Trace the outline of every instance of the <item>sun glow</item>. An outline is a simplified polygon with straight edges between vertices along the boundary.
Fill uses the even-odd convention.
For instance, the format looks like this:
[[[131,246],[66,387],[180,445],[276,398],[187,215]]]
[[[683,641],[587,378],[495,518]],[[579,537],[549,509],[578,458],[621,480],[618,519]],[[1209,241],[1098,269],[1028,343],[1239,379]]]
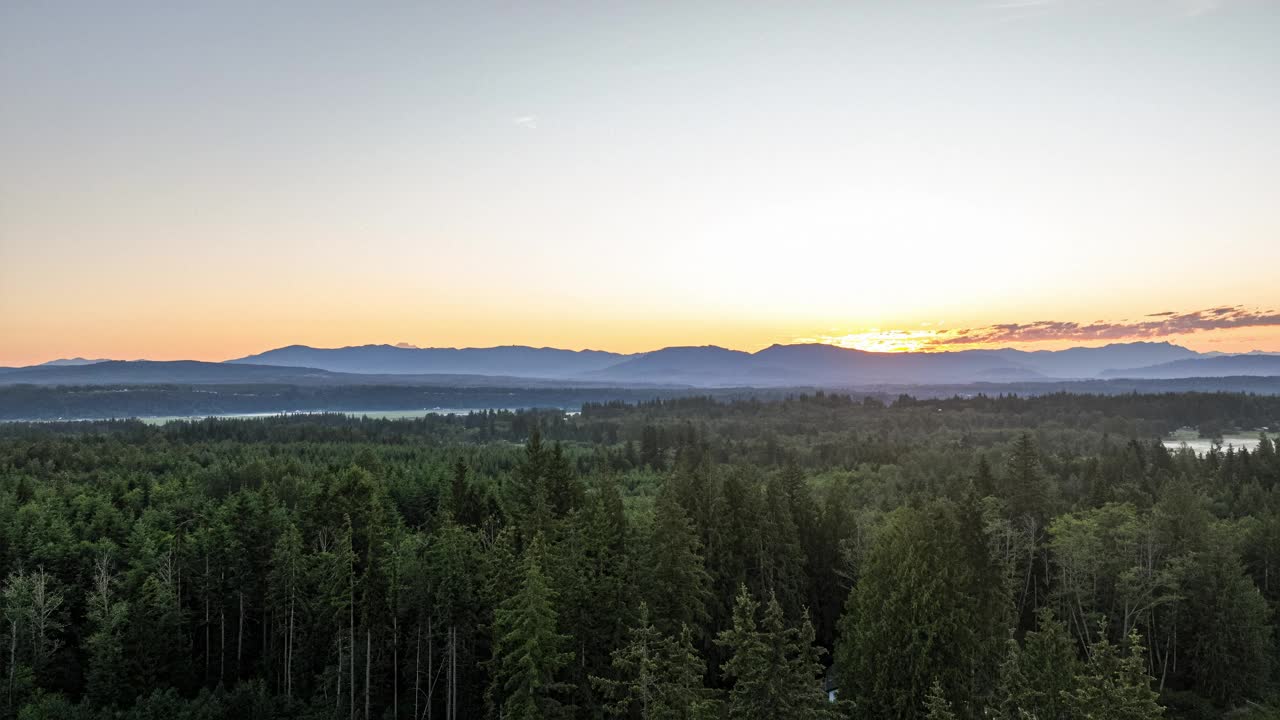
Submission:
[[[821,336],[807,340],[847,348],[873,352],[919,352],[931,350],[940,332],[936,330],[883,330],[873,328],[866,331],[836,336]]]

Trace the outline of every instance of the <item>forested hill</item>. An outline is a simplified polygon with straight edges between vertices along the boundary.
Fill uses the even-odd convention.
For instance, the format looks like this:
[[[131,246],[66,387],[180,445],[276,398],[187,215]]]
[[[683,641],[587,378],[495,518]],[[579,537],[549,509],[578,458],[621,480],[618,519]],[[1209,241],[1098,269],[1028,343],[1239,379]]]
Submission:
[[[338,412],[419,411],[426,409],[460,410],[529,407],[575,410],[585,405],[622,401],[630,403],[704,395],[725,400],[744,398],[773,400],[816,391],[812,388],[726,388],[612,387],[586,383],[563,387],[559,381],[507,384],[502,382],[416,383],[411,380],[421,376],[401,376],[396,384],[295,384],[283,383],[47,386],[0,384],[0,420],[58,420],[141,417],[196,417],[219,415],[333,411]],[[1099,395],[1186,393],[1243,393],[1280,396],[1280,377],[1230,377],[1157,380],[1101,380],[1070,382],[987,383],[944,385],[875,385],[850,391],[854,396],[890,400],[904,394],[924,398],[935,398],[1016,395],[1028,397],[1064,393]]]
[[[1268,436],[1254,450],[1168,451],[1157,438],[1175,426],[1192,425],[1207,433],[1280,426],[1280,398],[1223,394],[865,399],[813,393],[781,400],[688,398],[641,403],[588,403],[577,416],[556,411],[494,412],[393,421],[322,415],[144,425],[136,421],[0,425],[0,717],[106,720],[110,718],[781,718],[1272,718],[1280,659],[1272,623],[1280,595],[1280,457]]]

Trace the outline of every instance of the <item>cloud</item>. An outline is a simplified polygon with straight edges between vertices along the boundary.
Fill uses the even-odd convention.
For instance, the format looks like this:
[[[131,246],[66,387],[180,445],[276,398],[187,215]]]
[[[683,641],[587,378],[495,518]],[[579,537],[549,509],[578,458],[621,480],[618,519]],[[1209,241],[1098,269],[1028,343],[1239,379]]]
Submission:
[[[513,118],[512,123],[517,126],[528,129],[536,129],[538,126],[538,116],[530,115]]]
[[[1047,320],[1025,323],[1005,323],[976,328],[957,329],[931,341],[931,345],[959,345],[1005,343],[1030,343],[1046,341],[1080,341],[1145,339],[1188,334],[1206,331],[1245,327],[1280,326],[1280,311],[1247,309],[1242,306],[1220,306],[1188,313],[1163,312],[1146,315],[1144,320],[1112,322],[1095,321],[1088,323]]]
[[[1007,0],[1000,2],[994,2],[983,5],[983,9],[990,10],[1012,10],[1044,7],[1050,5],[1055,4],[1057,0]]]
[[[1002,22],[1040,17],[1049,12],[1072,12],[1093,15],[1103,11],[1126,8],[1137,12],[1148,13],[1158,17],[1166,16],[1188,18],[1196,18],[1224,11],[1234,0],[1118,0],[1109,3],[1104,0],[990,0],[977,5],[978,9],[995,17],[997,22]]]

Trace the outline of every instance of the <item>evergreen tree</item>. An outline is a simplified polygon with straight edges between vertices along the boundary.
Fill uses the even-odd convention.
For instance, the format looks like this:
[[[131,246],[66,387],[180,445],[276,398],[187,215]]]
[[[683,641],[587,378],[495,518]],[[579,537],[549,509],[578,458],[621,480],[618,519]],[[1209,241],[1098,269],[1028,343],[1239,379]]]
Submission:
[[[570,521],[557,548],[559,558],[554,575],[559,593],[558,606],[561,625],[572,638],[577,660],[571,667],[571,679],[576,687],[576,704],[582,707],[594,707],[599,704],[590,677],[607,674],[611,652],[624,643],[634,601],[627,548],[628,521],[616,483],[609,477],[599,482],[582,504],[581,509],[570,515]]]
[[[1000,671],[1000,688],[997,698],[1002,717],[1012,720],[1020,720],[1029,717],[1045,720],[1065,720],[1069,718],[1066,697],[1075,691],[1077,677],[1082,671],[1077,655],[1076,644],[1063,624],[1055,618],[1052,610],[1043,607],[1038,614],[1038,628],[1027,633],[1021,648],[1013,638],[1008,641],[1008,653]]]
[[[1097,641],[1090,646],[1088,660],[1081,674],[1077,675],[1074,689],[1062,694],[1070,718],[1106,718],[1110,720],[1150,720],[1163,717],[1163,709],[1157,702],[1158,695],[1151,687],[1151,679],[1146,670],[1145,649],[1136,630],[1132,631],[1126,640],[1124,652],[1106,638],[1104,630],[1100,627]]]
[[[756,617],[759,605],[742,586],[735,601],[732,627],[721,632],[716,642],[728,652],[723,667],[725,678],[732,683],[727,704],[731,720],[808,720],[827,717],[831,710],[822,686],[822,666],[819,661],[820,651],[812,645],[813,631],[806,615],[801,628],[787,628],[780,605],[772,595],[761,618]]]
[[[540,430],[535,426],[531,431],[524,447],[524,451],[519,463],[513,472],[507,494],[507,499],[511,507],[510,514],[522,521],[531,523],[535,526],[540,526],[546,523],[549,516],[549,504],[545,478],[549,452],[543,444]]]
[[[921,509],[901,508],[893,513],[879,534],[846,605],[837,650],[841,693],[855,704],[860,712],[888,718],[917,718],[930,684],[936,680],[962,713],[971,713],[992,691],[995,680],[988,671],[998,664],[1003,613],[1000,583],[991,581],[990,561],[977,545],[980,535],[964,528],[972,520],[957,520],[955,507],[940,500]],[[958,549],[955,538],[964,540]]]
[[[717,705],[710,692],[703,687],[704,663],[698,656],[693,646],[691,633],[686,625],[676,637],[665,636],[650,622],[647,605],[642,603],[638,623],[630,629],[627,642],[612,653],[612,669],[617,680],[593,676],[592,680],[612,702],[604,706],[609,714],[621,717],[637,717],[641,720],[709,720],[716,716]]]
[[[449,500],[449,507],[456,522],[465,526],[474,527],[479,526],[483,521],[484,510],[482,499],[468,481],[469,469],[463,458],[458,458],[454,464],[451,478]]]
[[[580,506],[584,496],[584,489],[565,454],[561,443],[555,442],[546,463],[546,484],[548,501],[552,514],[558,518],[564,517],[572,510]]]
[[[466,641],[481,620],[477,608],[483,605],[492,607],[492,603],[482,603],[477,570],[482,565],[479,534],[449,521],[431,536],[425,560],[426,577],[418,579],[419,600],[428,602],[419,612],[425,619],[427,638],[426,652],[428,667],[432,666],[437,636],[442,638],[443,692],[436,692],[437,679],[428,672],[427,705],[431,706],[436,698],[442,695],[447,717],[456,717],[463,689],[461,674],[465,670],[467,659]],[[503,542],[495,542],[491,550],[503,550],[500,561],[504,575],[500,587],[494,588],[494,597],[506,597],[521,581],[521,567],[514,555],[504,554],[509,548],[510,533],[502,533]]]
[[[996,489],[996,482],[990,465],[985,455],[979,455],[978,460],[973,477],[973,483],[975,490],[980,497],[987,497],[993,494]]]
[[[85,642],[89,654],[87,680],[87,696],[94,704],[104,707],[114,707],[126,699],[127,682],[121,670],[124,664],[123,630],[128,619],[128,603],[118,599],[118,580],[112,571],[109,557],[105,552],[95,559],[92,589],[88,601],[87,618],[94,629]]]
[[[952,709],[950,702],[946,700],[943,690],[939,682],[935,680],[930,687],[925,703],[925,719],[930,720],[956,720],[956,716]]]
[[[1016,439],[1006,465],[1005,472],[1001,486],[1001,494],[1006,501],[1010,515],[1016,517],[1027,515],[1039,517],[1045,512],[1048,498],[1047,481],[1043,474],[1037,447],[1029,432],[1022,432]]]
[[[700,553],[701,545],[692,524],[669,490],[664,488],[656,500],[653,531],[650,544],[647,591],[648,603],[653,612],[654,623],[664,634],[675,634],[683,626],[698,628],[708,617],[706,609],[710,580]]]
[[[1225,706],[1259,696],[1268,674],[1267,664],[1268,648],[1272,647],[1273,628],[1269,622],[1271,613],[1258,588],[1245,573],[1240,560],[1227,538],[1217,538],[1209,551],[1195,558],[1182,581],[1182,591],[1186,599],[1185,642],[1187,660],[1197,688],[1218,703]]]
[[[764,483],[763,511],[757,530],[757,559],[759,585],[776,595],[788,616],[797,617],[806,602],[806,559],[792,503],[794,488],[789,488],[788,478],[773,474]]]
[[[523,579],[519,589],[497,608],[494,615],[494,640],[489,701],[502,717],[514,720],[542,720],[567,716],[571,710],[558,700],[569,687],[559,679],[560,672],[573,658],[573,653],[562,649],[569,638],[557,633],[557,619],[554,605],[555,593],[549,586],[543,570],[543,543],[538,535],[525,551]]]

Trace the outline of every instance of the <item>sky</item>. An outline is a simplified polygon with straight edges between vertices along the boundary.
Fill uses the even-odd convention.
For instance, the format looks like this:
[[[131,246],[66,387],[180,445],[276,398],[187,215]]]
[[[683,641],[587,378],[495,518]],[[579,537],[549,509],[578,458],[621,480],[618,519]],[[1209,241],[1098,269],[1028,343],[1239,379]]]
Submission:
[[[1139,339],[1175,341],[1200,350],[1280,350],[1280,14],[1275,0],[924,0],[816,2],[243,2],[191,3],[10,0],[0,4],[0,366],[76,357],[222,360],[293,343],[327,346],[406,342],[421,346],[535,345],[637,352],[670,345],[709,344],[752,350],[778,342],[817,341],[874,349],[1052,348]]]

